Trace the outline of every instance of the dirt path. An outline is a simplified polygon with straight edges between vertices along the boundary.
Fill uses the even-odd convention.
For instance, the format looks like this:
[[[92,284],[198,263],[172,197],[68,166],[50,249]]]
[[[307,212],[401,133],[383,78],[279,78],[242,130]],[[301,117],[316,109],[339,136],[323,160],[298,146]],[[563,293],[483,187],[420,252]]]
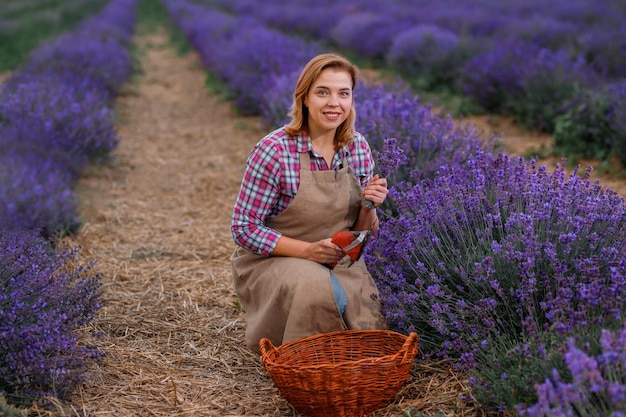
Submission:
[[[254,126],[256,119],[237,118],[228,104],[209,94],[204,87],[204,73],[195,55],[182,58],[174,54],[165,35],[152,35],[137,39],[145,52],[141,62],[146,74],[119,99],[121,145],[115,152],[116,166],[97,169],[85,176],[79,187],[84,225],[77,239],[86,257],[96,259],[104,279],[104,307],[95,323],[104,336],[100,344],[108,356],[73,402],[92,416],[167,416],[290,415],[290,409],[277,395],[255,356],[247,352],[242,342],[243,318],[230,285],[229,256],[234,247],[229,230],[230,215],[247,154],[260,135]]]

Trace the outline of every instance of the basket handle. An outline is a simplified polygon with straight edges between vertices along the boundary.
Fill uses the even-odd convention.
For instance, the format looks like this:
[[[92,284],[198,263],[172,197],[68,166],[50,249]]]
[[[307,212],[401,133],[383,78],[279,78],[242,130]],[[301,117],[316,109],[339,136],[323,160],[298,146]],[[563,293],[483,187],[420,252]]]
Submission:
[[[418,349],[418,336],[416,332],[411,332],[405,341],[402,347],[399,352],[404,352],[404,356],[402,361],[405,362],[409,357],[413,358],[416,354]]]
[[[276,351],[276,349],[272,343],[268,338],[262,338],[260,341],[259,346],[262,358],[264,359],[271,353],[275,351]]]

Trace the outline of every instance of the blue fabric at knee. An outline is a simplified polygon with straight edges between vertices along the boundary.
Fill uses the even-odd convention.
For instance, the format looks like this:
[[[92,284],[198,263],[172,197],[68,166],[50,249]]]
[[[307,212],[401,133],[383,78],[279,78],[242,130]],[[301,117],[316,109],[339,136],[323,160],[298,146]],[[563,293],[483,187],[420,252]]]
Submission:
[[[343,315],[346,309],[347,305],[347,296],[345,291],[335,274],[330,270],[330,276],[331,284],[335,299],[339,312]]]

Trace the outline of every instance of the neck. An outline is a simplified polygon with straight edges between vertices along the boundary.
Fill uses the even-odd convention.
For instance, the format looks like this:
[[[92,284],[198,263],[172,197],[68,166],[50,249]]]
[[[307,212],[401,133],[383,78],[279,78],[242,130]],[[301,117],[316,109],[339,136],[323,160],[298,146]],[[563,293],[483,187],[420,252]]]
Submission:
[[[329,135],[319,136],[315,138],[311,137],[310,139],[314,150],[319,154],[323,156],[327,164],[330,168],[332,165],[332,160],[335,153],[334,141],[334,137]]]
[[[318,134],[313,132],[309,132],[309,137],[311,141],[316,147],[318,146],[323,148],[330,147],[334,148],[334,139],[335,131],[331,131]]]

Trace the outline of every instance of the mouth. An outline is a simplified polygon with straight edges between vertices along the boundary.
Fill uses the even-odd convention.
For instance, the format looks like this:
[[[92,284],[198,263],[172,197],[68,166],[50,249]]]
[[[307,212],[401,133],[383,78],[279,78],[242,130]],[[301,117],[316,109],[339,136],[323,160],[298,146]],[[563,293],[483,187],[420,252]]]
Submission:
[[[340,118],[341,114],[336,112],[325,112],[323,113],[326,118],[330,120],[336,120]]]

